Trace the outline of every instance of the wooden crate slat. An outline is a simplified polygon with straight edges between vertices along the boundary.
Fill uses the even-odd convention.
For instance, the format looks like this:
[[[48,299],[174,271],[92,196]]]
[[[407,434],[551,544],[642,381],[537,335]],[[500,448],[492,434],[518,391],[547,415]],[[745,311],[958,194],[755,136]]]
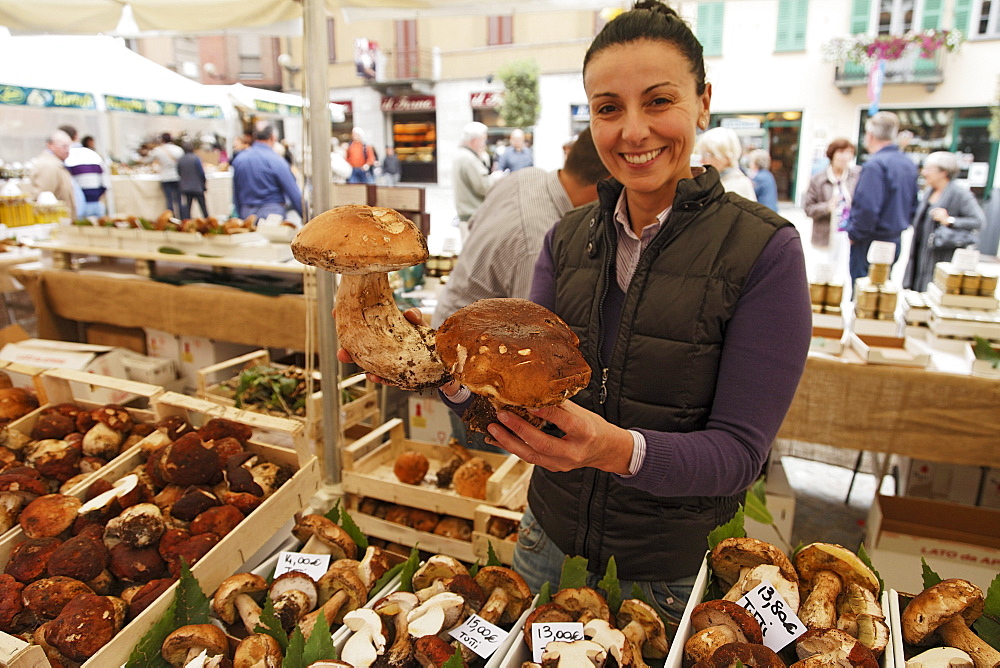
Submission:
[[[471,542],[448,538],[384,520],[358,511],[356,506],[358,499],[351,494],[347,498],[352,518],[361,530],[367,535],[399,543],[410,547],[416,546],[423,551],[448,555],[469,563],[474,562],[476,557]]]

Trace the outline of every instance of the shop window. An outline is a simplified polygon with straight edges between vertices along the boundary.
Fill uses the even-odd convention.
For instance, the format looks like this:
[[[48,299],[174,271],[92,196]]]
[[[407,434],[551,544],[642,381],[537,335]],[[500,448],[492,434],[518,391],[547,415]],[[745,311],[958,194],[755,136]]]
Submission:
[[[513,43],[513,17],[509,15],[505,16],[490,16],[487,18],[488,26],[488,46],[508,45]]]
[[[916,0],[879,0],[877,20],[877,34],[888,34],[899,35],[914,29],[914,8]]]
[[[777,22],[777,37],[774,51],[780,52],[799,51],[805,50],[805,44],[808,4],[807,0],[779,0]]]
[[[974,17],[973,24],[969,33],[970,37],[995,38],[1000,37],[1000,0],[976,0],[974,3]],[[956,5],[956,16],[959,10]]]
[[[724,2],[703,2],[698,4],[697,11],[696,35],[703,47],[703,55],[707,57],[722,56],[722,49]]]
[[[263,74],[261,56],[261,45],[260,38],[255,35],[240,35],[238,39],[239,55],[239,78],[242,80],[259,80],[264,78]]]

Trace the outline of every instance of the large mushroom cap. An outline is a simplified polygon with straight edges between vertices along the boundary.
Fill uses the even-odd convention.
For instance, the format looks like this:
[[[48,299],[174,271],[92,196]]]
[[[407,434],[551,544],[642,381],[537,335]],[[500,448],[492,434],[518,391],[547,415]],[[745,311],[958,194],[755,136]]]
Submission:
[[[318,215],[301,228],[291,242],[292,255],[302,263],[342,274],[361,274],[393,271],[425,262],[429,255],[425,239],[414,223],[393,209],[360,205],[345,205],[329,210]]]
[[[730,587],[739,580],[742,570],[763,564],[770,564],[778,567],[787,580],[797,583],[799,579],[791,562],[783,552],[769,543],[753,538],[726,538],[715,546],[710,556],[710,563],[715,574]]]
[[[475,576],[475,580],[486,593],[492,596],[491,592],[497,589],[502,589],[506,595],[506,604],[497,624],[510,624],[517,620],[530,603],[532,596],[530,589],[522,576],[509,568],[497,566],[487,566],[480,569]]]
[[[984,599],[982,590],[971,582],[960,579],[947,579],[926,589],[915,597],[901,613],[901,622],[904,638],[908,643],[916,645],[925,645],[934,639],[935,632],[942,624],[959,615],[964,619],[966,625],[970,626],[983,613]]]
[[[865,588],[877,595],[880,590],[878,579],[869,567],[852,551],[839,545],[817,542],[804,547],[795,556],[795,565],[802,583],[810,587],[814,575],[820,571],[832,571],[839,575],[844,586],[856,584]]]
[[[532,408],[558,404],[573,396],[589,382],[591,370],[578,348],[579,339],[560,318],[546,308],[523,299],[506,298],[479,300],[457,311],[444,322],[437,332],[436,343],[438,352],[447,369],[474,393],[490,398],[495,404]]]

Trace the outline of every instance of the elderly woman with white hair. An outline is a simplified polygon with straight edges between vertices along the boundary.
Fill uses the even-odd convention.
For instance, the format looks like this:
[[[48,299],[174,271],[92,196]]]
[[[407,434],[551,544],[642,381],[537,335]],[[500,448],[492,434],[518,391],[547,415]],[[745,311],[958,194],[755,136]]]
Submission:
[[[733,192],[753,201],[757,201],[753,183],[739,168],[739,161],[742,154],[742,147],[739,137],[731,128],[716,127],[706,131],[697,138],[697,145],[695,153],[699,153],[702,164],[714,167],[720,174],[722,185],[726,191]]]
[[[956,154],[939,150],[928,155],[920,172],[924,179],[925,186],[913,220],[914,231],[903,281],[904,288],[923,291],[933,279],[934,268],[937,263],[950,261],[955,249],[969,247],[976,243],[978,230],[986,223],[984,212],[968,188],[953,181],[960,171]]]

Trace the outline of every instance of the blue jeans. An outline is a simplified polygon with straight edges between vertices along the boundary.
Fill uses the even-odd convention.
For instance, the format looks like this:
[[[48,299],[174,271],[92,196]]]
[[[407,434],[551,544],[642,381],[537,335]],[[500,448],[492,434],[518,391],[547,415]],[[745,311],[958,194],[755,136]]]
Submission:
[[[851,289],[852,301],[854,298],[853,291],[855,281],[859,278],[867,276],[869,268],[869,264],[867,257],[872,240],[850,242],[849,267],[851,282]],[[893,264],[899,259],[901,247],[900,239],[890,241],[895,244],[895,252]]]
[[[78,217],[83,218],[92,216],[99,217],[106,215],[106,207],[104,202],[100,200],[93,202],[85,202],[80,212],[78,212]]]
[[[172,211],[174,216],[180,215],[181,205],[180,181],[161,181],[161,188],[164,194],[166,208]]]
[[[374,176],[369,168],[369,170],[367,170],[362,167],[353,167],[351,176],[348,178],[347,183],[358,183],[373,184],[375,183]]]
[[[283,218],[286,212],[285,203],[264,203],[262,204],[247,204],[241,205],[238,213],[241,218],[246,218],[251,215],[255,215],[261,220],[266,219],[268,215],[275,214],[280,214]]]
[[[533,592],[537,592],[545,581],[549,581],[553,592],[557,589],[564,560],[567,556],[552,542],[538,523],[529,507],[524,513],[518,532],[518,539],[513,560],[513,569],[522,575]],[[630,598],[634,583],[638,585],[645,597],[660,615],[677,622],[681,619],[687,601],[691,596],[696,575],[692,575],[673,582],[620,580],[623,599]],[[603,574],[589,573],[587,585],[596,588]]]

